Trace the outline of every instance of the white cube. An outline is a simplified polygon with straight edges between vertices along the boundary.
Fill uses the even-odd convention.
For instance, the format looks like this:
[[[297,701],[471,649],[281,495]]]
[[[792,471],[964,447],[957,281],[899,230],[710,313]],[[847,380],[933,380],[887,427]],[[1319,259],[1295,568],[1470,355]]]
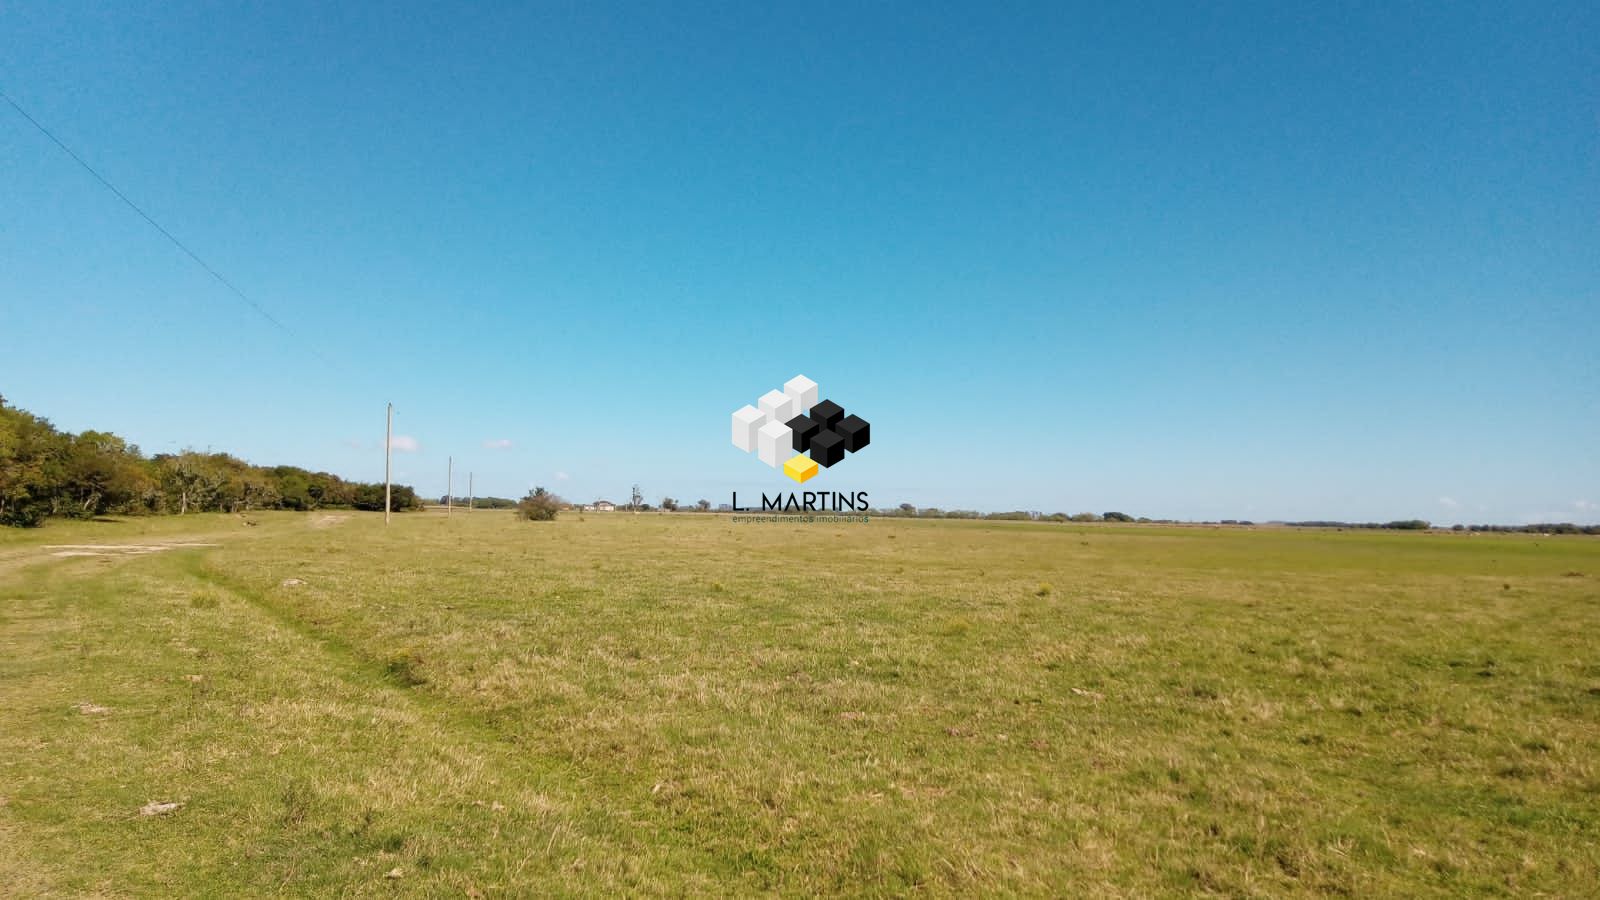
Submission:
[[[794,399],[782,392],[773,390],[762,396],[758,403],[761,412],[765,414],[769,422],[784,424],[797,415]]]
[[[783,392],[795,402],[795,415],[805,415],[818,402],[819,392],[818,384],[803,375],[797,375],[784,384]]]
[[[745,452],[750,452],[756,448],[758,429],[767,422],[767,418],[761,411],[750,405],[746,405],[732,414],[732,444]]]
[[[778,467],[792,457],[792,431],[787,425],[777,421],[769,421],[758,430],[757,455],[761,461],[774,468]]]

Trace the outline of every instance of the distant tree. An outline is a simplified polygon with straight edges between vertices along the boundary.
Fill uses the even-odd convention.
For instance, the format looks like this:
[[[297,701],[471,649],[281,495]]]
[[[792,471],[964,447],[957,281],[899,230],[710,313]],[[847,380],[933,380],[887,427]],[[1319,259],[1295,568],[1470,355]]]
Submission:
[[[555,519],[564,501],[560,498],[542,487],[535,487],[518,504],[518,513],[522,518],[532,521],[550,521]]]
[[[391,508],[395,511],[403,511],[423,508],[421,498],[417,495],[412,487],[407,485],[392,485]],[[382,485],[373,485],[381,490]]]
[[[66,454],[63,460],[63,480],[56,511],[67,516],[93,516],[114,511],[128,512],[134,504],[151,493],[154,483],[136,446],[131,446],[115,435],[102,432],[86,431],[76,437],[66,437]]]
[[[64,462],[68,449],[64,438],[47,420],[22,410],[8,407],[0,397],[0,525],[33,526],[40,524],[52,512],[56,496],[65,479]]]
[[[181,515],[191,510],[202,511],[214,507],[224,487],[225,475],[217,470],[207,455],[186,449],[183,453],[157,458],[162,464],[161,476],[163,489],[171,506],[176,504],[176,512]]]
[[[311,484],[308,473],[298,468],[287,466],[280,466],[270,470],[279,498],[279,504],[283,509],[300,510],[310,510],[316,508],[316,502],[310,494]]]
[[[356,487],[351,496],[351,506],[357,510],[370,511],[382,511],[385,507],[384,486],[380,484],[364,484]]]
[[[637,510],[643,505],[643,495],[639,485],[635,483],[632,487],[631,496],[630,508]]]
[[[674,498],[668,497],[664,497],[661,501],[660,505],[663,510],[668,511],[676,511],[678,507],[678,503]]]
[[[697,510],[703,512],[709,511],[711,507],[711,502],[706,499],[701,499],[697,501],[696,506]]]
[[[898,505],[898,510],[901,515],[914,516],[918,513],[917,507],[909,503],[902,503]]]
[[[1125,513],[1119,512],[1106,512],[1102,514],[1103,521],[1126,522],[1133,522],[1135,518]]]
[[[1100,520],[1099,516],[1093,513],[1087,512],[1081,512],[1070,517],[1070,521],[1079,523],[1088,522],[1095,522]]]

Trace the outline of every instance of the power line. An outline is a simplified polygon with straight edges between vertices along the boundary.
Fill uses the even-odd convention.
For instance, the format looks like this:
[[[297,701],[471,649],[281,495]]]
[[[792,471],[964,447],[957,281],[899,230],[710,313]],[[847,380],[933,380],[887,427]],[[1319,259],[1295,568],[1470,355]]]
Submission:
[[[148,214],[106,178],[1,89],[0,97],[27,121],[139,216],[240,300],[276,327],[297,341],[301,340],[297,333],[248,296]],[[332,363],[312,346],[304,345],[305,349],[327,362]]]

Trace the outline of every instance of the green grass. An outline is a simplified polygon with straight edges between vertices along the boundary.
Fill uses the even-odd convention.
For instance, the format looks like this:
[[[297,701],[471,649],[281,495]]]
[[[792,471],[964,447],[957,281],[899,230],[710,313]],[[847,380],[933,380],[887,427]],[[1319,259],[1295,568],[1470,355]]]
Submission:
[[[535,524],[480,510],[470,516],[309,515],[211,516],[71,524],[0,534],[0,895],[394,895],[901,893],[1347,895],[1582,894],[1600,878],[1600,540],[1571,538],[873,520],[869,525],[736,525],[721,517],[595,514]],[[219,544],[131,558],[55,558],[45,544],[185,541]],[[140,815],[151,801],[183,804],[166,815]]]

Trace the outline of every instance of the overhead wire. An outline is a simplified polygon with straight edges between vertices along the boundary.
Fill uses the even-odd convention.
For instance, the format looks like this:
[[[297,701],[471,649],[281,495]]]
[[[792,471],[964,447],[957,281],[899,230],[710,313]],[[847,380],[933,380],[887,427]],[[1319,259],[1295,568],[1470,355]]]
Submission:
[[[150,215],[107,178],[4,91],[0,89],[0,97],[23,118],[129,208],[238,299],[267,321],[293,339],[300,347],[328,364],[337,368],[331,360],[306,341],[293,329],[252,298]]]

